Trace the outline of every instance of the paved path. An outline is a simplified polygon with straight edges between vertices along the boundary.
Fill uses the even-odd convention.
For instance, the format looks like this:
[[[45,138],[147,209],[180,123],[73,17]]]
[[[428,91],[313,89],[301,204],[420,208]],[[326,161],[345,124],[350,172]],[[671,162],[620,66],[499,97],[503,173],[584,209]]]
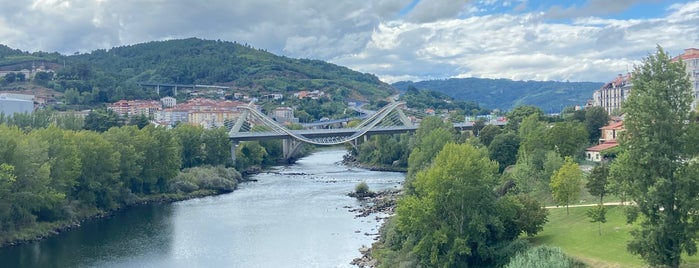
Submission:
[[[608,202],[602,204],[605,206],[609,206],[628,205],[632,203],[629,201],[623,203],[619,202]],[[580,204],[576,205],[569,205],[569,207],[589,207],[596,206],[599,204]],[[544,208],[551,209],[560,208],[564,208],[567,206],[563,205],[558,205],[560,206],[547,206]]]

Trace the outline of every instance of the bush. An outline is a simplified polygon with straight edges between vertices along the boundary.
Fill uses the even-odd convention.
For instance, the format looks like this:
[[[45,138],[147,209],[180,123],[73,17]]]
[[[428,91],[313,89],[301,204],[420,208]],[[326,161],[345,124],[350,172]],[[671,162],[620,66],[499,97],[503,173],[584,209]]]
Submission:
[[[522,267],[543,268],[563,268],[586,267],[586,265],[566,255],[560,248],[556,248],[544,246],[536,247],[515,256],[505,268],[518,268]]]
[[[356,194],[361,196],[370,193],[369,187],[366,182],[362,181],[360,183],[355,186],[355,192]]]

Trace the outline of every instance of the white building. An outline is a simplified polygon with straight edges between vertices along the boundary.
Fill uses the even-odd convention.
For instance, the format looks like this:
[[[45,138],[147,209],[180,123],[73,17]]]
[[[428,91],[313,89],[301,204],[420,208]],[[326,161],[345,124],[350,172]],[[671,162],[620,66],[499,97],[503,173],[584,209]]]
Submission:
[[[622,102],[628,97],[632,86],[631,79],[631,75],[630,73],[625,76],[620,74],[613,80],[607,83],[593,93],[593,98],[588,104],[588,106],[599,106],[604,108],[610,115],[616,112],[620,111]]]
[[[0,112],[8,116],[17,113],[29,113],[33,112],[34,108],[34,102],[30,100],[21,99],[8,97],[7,95],[1,94],[0,97]]]
[[[163,108],[171,108],[176,106],[177,102],[175,98],[171,97],[167,96],[169,97],[164,97],[160,99],[160,100],[162,104]]]
[[[684,53],[678,56],[673,58],[672,61],[677,61],[681,58],[683,62],[686,66],[686,70],[690,77],[691,82],[693,87],[693,92],[694,100],[692,104],[692,109],[696,109],[699,98],[699,49],[695,48],[687,48]]]

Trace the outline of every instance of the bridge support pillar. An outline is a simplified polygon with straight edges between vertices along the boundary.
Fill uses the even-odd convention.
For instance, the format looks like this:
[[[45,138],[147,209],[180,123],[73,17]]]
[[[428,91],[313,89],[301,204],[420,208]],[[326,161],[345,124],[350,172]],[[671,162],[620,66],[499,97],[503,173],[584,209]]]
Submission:
[[[233,141],[231,143],[231,157],[233,161],[234,165],[236,161],[236,151],[238,143]]]
[[[283,145],[283,153],[284,159],[288,161],[289,160],[294,157],[297,153],[302,144],[302,142],[295,139],[284,139],[282,143]]]

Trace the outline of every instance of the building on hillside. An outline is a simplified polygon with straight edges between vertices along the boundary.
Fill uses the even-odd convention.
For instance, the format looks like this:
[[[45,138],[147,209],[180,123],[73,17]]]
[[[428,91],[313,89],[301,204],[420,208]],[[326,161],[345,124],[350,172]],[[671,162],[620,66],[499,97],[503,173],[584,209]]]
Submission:
[[[7,115],[13,115],[16,113],[30,113],[34,111],[34,102],[31,100],[22,99],[10,97],[5,94],[0,94],[0,113]]]
[[[299,119],[294,117],[294,113],[292,108],[288,107],[280,107],[273,109],[271,117],[276,121],[282,124],[294,123],[298,123]]]
[[[696,109],[699,98],[699,49],[695,48],[687,48],[684,53],[677,56],[672,59],[673,62],[678,61],[681,59],[685,65],[686,71],[690,77],[690,80],[692,84],[694,101],[692,103],[692,110]]]
[[[167,96],[160,99],[163,108],[170,108],[175,107],[177,103],[175,98]]]
[[[619,74],[614,80],[607,83],[593,93],[592,99],[588,100],[587,107],[594,106],[598,106],[602,107],[611,115],[616,112],[620,111],[622,102],[628,97],[632,86],[630,72],[626,75]]]
[[[152,100],[119,100],[121,101],[107,105],[107,108],[113,111],[121,116],[130,117],[136,115],[145,115],[152,118],[155,118],[158,111],[162,110],[162,106],[160,102]]]
[[[624,130],[623,122],[613,122],[608,125],[600,128],[601,132],[601,136],[599,140],[599,144],[595,146],[590,147],[585,150],[585,154],[586,160],[595,162],[599,162],[607,160],[609,155],[613,155],[613,149],[618,146],[617,139],[620,132]]]

